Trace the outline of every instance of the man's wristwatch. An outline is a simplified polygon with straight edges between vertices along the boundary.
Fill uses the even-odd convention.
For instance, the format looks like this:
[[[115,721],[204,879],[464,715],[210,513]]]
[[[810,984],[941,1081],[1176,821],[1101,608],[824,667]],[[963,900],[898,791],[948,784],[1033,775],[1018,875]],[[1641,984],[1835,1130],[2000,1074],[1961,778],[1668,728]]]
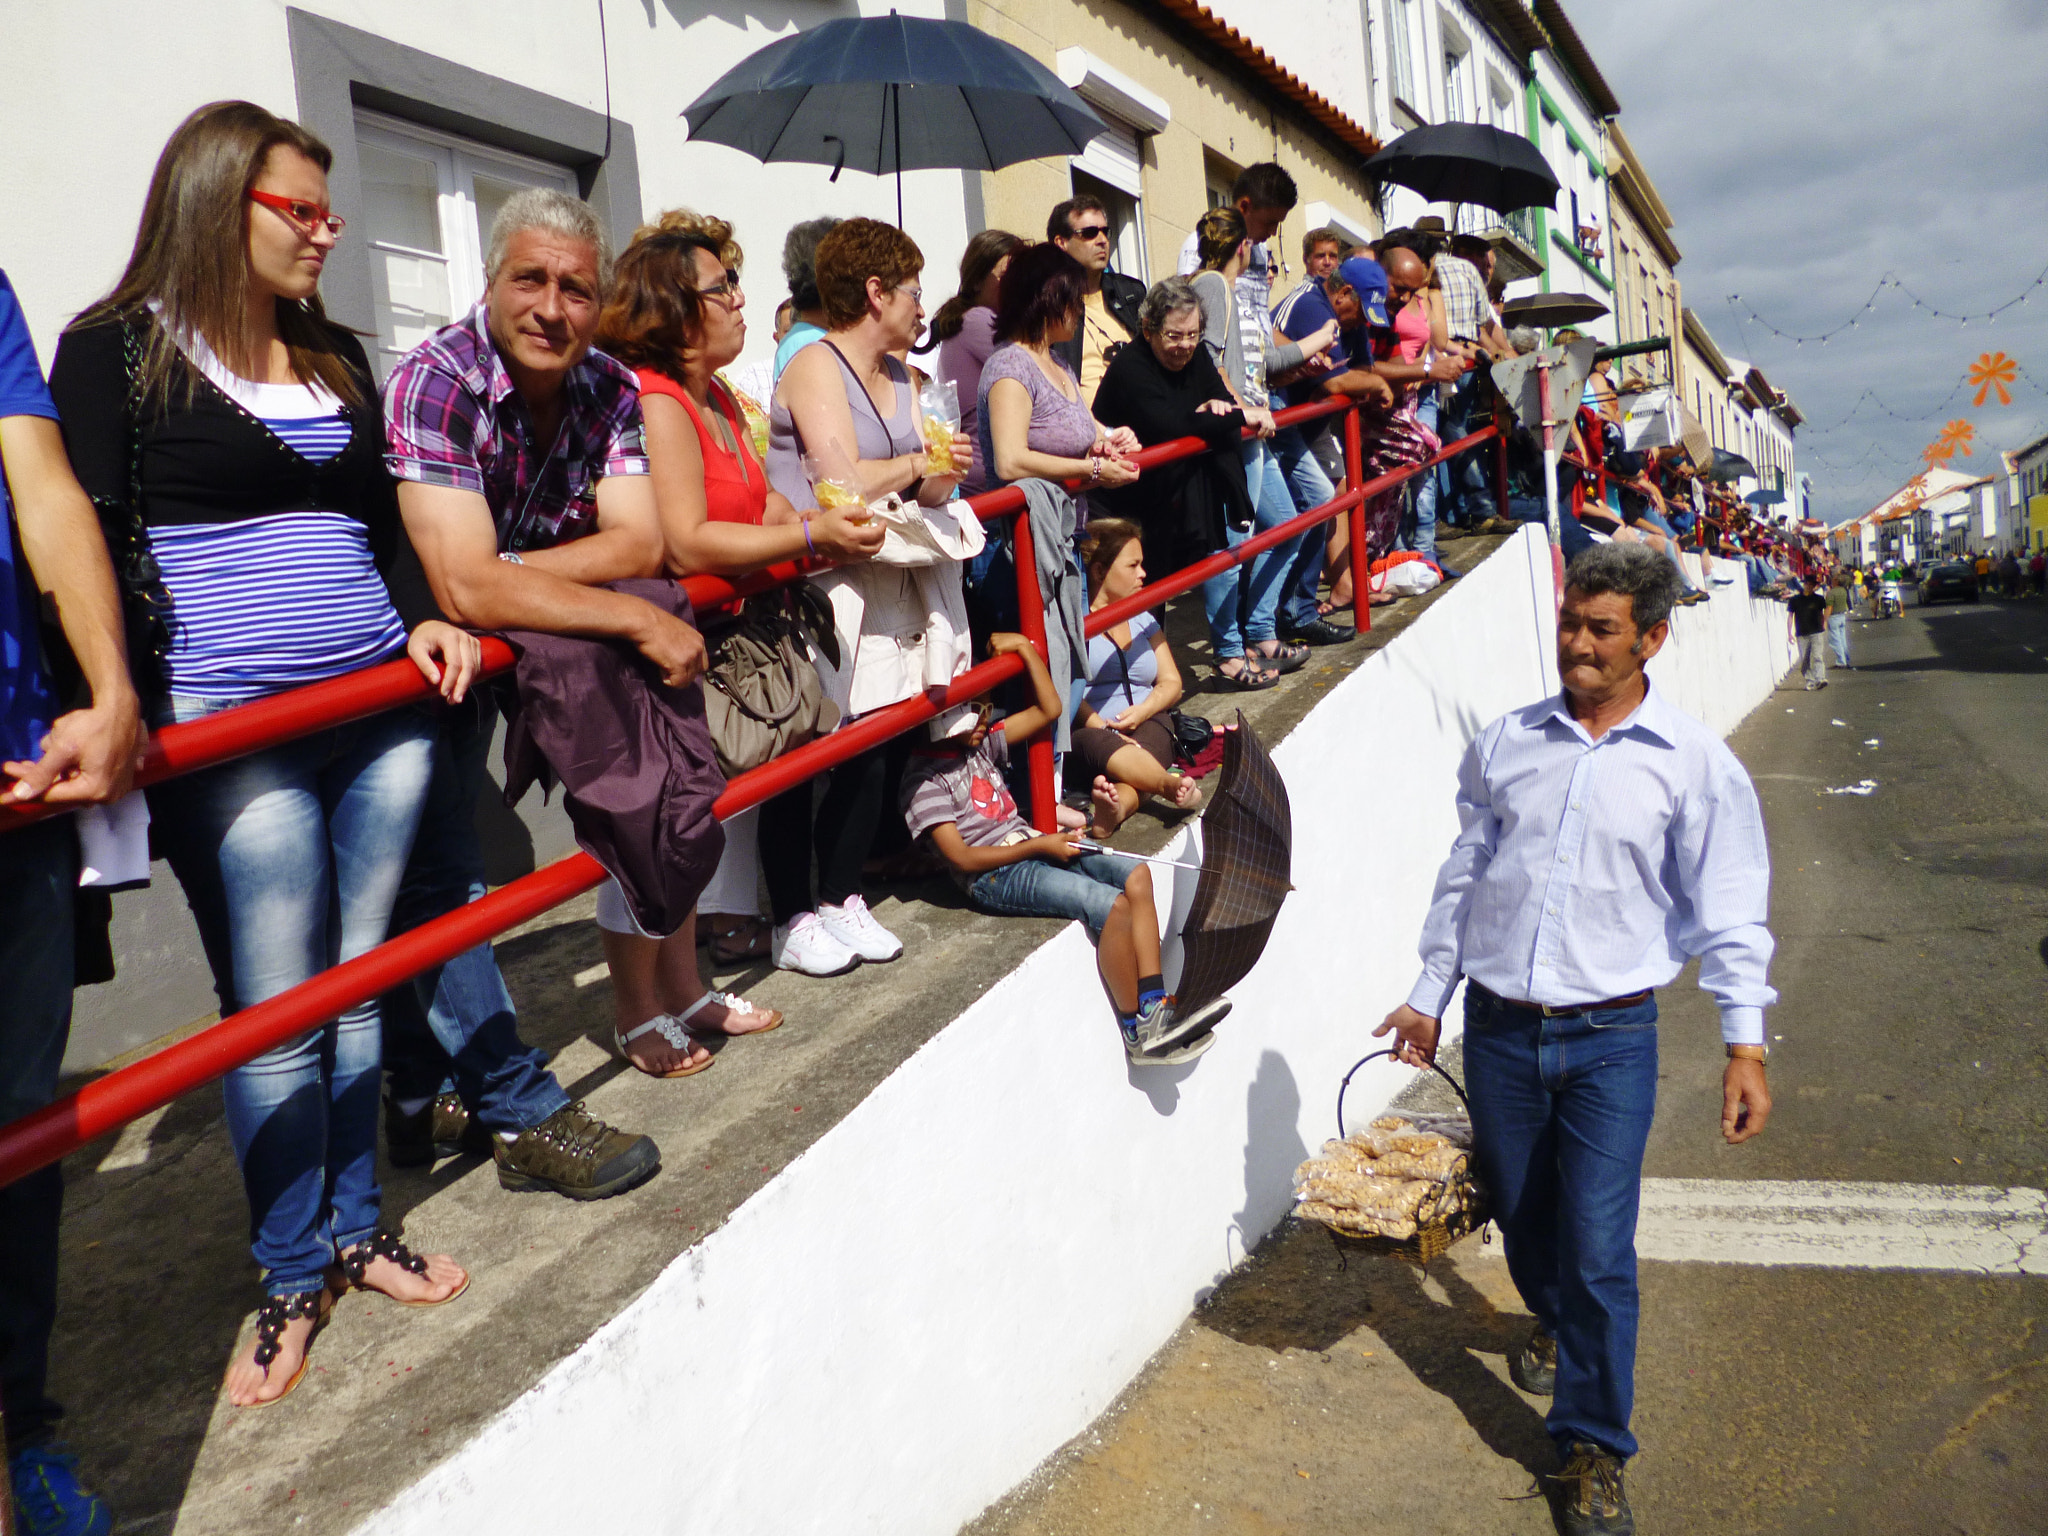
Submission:
[[[1767,1064],[1769,1057],[1769,1049],[1767,1044],[1727,1044],[1726,1053],[1729,1059],[1740,1059],[1751,1060]]]

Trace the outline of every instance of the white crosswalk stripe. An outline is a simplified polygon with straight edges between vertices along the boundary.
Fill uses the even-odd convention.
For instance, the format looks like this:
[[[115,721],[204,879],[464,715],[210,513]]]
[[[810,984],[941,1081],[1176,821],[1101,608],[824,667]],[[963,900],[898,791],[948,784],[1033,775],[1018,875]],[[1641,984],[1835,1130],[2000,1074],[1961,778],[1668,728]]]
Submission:
[[[2048,1193],[2030,1188],[1850,1182],[1645,1179],[1636,1241],[1639,1259],[1683,1262],[1951,1271],[2024,1275],[2048,1274]]]

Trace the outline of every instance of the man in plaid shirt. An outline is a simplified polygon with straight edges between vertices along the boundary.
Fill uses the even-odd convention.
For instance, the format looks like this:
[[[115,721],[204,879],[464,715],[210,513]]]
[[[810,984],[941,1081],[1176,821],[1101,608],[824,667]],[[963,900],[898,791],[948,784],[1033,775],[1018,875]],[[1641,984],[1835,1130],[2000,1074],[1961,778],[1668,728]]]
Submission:
[[[463,626],[619,638],[636,648],[672,687],[691,683],[706,665],[702,637],[670,612],[599,584],[662,574],[663,548],[634,373],[593,348],[609,256],[603,230],[588,206],[553,189],[529,189],[509,199],[492,226],[484,300],[405,357],[385,386],[388,453],[405,525],[443,612]],[[598,1199],[646,1180],[660,1164],[653,1139],[612,1129],[569,1100],[540,1053],[518,1039],[514,1009],[489,944],[482,944],[386,997],[385,1024],[391,1079],[386,1131],[393,1163],[424,1163],[459,1150],[491,1150],[506,1188],[552,1190],[574,1199]],[[487,885],[474,814],[496,716],[486,692],[447,714],[430,797],[391,927],[400,933],[482,896]]]
[[[1462,234],[1452,237],[1449,251],[1437,256],[1432,270],[1443,300],[1447,333],[1480,362],[1514,356],[1500,328],[1487,292],[1496,261],[1491,245],[1481,236]],[[1494,505],[1489,478],[1490,457],[1482,450],[1472,450],[1439,467],[1439,535],[1452,526],[1468,532],[1493,515]],[[1481,373],[1474,368],[1450,388],[1441,408],[1439,431],[1445,444],[1455,441],[1483,424],[1475,419]]]

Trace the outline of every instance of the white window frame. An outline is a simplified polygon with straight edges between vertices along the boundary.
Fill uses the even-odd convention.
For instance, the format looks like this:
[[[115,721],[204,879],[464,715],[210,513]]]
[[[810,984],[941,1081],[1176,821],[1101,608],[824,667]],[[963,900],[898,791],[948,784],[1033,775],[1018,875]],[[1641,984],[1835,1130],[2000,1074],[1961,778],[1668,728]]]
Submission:
[[[1388,0],[1387,24],[1390,84],[1392,96],[1412,112],[1427,113],[1428,103],[1416,101],[1413,66],[1413,36],[1410,22],[1415,10],[1408,0]]]
[[[553,186],[574,196],[579,192],[575,173],[565,166],[507,151],[437,129],[359,108],[356,114],[357,142],[433,163],[440,183],[436,202],[443,251],[422,250],[375,238],[365,226],[365,246],[373,253],[382,252],[442,263],[446,268],[451,318],[465,315],[482,296],[485,284],[483,244],[488,234],[478,226],[474,179],[480,174],[530,185]],[[407,350],[386,343],[395,317],[375,278],[377,339],[373,352],[374,368],[381,381]]]

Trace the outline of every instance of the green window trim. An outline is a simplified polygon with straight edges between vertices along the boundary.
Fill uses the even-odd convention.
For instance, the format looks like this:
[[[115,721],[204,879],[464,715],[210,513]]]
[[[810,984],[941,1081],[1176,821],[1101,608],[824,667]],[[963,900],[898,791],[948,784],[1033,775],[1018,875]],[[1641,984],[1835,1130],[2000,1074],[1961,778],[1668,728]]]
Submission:
[[[1578,248],[1575,240],[1570,240],[1560,231],[1551,229],[1550,234],[1553,244],[1567,255],[1581,268],[1611,293],[1616,285],[1603,271]]]

